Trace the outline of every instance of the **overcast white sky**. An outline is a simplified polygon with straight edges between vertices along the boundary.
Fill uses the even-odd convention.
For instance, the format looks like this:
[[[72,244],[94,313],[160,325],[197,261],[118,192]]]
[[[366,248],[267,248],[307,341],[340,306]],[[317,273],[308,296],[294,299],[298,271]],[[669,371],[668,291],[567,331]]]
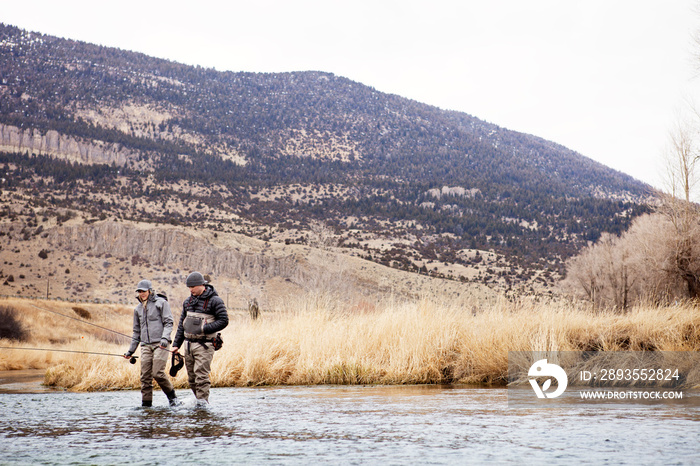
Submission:
[[[346,1],[324,0],[133,1],[105,2],[90,0],[0,0],[0,22],[47,34],[136,51],[189,64],[234,71],[267,72],[318,70],[334,73],[387,92],[446,109],[462,111],[502,127],[543,137],[658,187],[663,187],[663,154],[670,131],[685,100],[700,90],[696,69],[700,61],[693,62],[693,34],[700,29],[700,12],[696,11],[697,0],[361,0]]]

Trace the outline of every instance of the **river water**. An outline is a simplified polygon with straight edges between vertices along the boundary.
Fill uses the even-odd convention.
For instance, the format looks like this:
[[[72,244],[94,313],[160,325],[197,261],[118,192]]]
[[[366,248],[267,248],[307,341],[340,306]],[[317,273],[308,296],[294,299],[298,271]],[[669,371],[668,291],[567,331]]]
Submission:
[[[0,395],[0,465],[73,464],[183,464],[189,462],[205,464],[413,464],[575,464],[700,464],[700,409],[697,404],[608,403],[600,406],[564,400],[553,409],[509,407],[507,389],[457,386],[306,386],[298,387],[240,388],[212,388],[209,408],[196,408],[189,392],[178,390],[182,405],[170,409],[162,393],[156,394],[153,408],[141,408],[139,391],[84,393],[51,392],[41,393],[6,393]]]

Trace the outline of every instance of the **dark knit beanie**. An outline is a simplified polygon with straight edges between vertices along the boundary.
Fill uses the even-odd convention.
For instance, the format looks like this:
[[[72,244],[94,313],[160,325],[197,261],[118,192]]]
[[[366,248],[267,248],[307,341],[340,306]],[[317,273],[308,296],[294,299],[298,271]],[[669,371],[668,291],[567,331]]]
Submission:
[[[192,287],[196,286],[203,285],[206,283],[202,274],[198,272],[193,272],[187,277],[186,282],[187,287]]]

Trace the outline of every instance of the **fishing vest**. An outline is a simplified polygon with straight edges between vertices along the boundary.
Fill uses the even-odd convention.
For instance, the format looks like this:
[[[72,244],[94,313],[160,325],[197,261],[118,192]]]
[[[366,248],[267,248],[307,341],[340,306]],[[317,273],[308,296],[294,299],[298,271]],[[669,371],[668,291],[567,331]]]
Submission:
[[[212,340],[216,335],[215,333],[205,334],[203,330],[204,325],[215,321],[215,316],[204,312],[194,312],[188,311],[183,324],[184,335],[187,340]],[[206,311],[207,307],[209,303],[209,299],[205,299],[202,311]]]

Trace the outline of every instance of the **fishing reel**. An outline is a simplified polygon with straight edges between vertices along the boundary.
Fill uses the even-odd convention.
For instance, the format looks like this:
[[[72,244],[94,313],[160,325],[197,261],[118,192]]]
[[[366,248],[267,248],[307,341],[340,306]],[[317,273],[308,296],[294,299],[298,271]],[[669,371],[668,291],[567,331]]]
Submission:
[[[130,364],[135,364],[137,361],[137,356],[132,356],[129,360]]]

